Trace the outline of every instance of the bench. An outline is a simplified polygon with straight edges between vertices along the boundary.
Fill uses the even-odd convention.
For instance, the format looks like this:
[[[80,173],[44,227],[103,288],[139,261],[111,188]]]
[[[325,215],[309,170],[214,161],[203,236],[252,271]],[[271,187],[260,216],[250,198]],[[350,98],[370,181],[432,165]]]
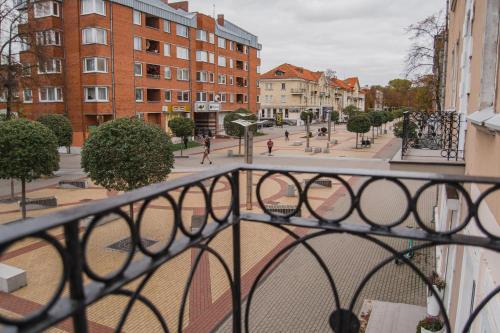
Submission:
[[[330,179],[316,179],[313,184],[310,185],[310,188],[331,188],[332,186],[332,180]],[[305,179],[304,182],[304,187],[312,180],[310,179]]]
[[[296,207],[296,206],[292,205],[282,204],[265,204],[266,209],[270,212],[276,215],[284,215],[282,216],[288,215],[294,211],[295,211]],[[292,216],[301,217],[301,211],[300,209]]]
[[[305,152],[312,152],[313,150],[313,148],[311,147],[306,147],[305,150]]]
[[[10,293],[15,291],[27,285],[27,276],[25,271],[19,268],[0,263],[0,292]]]
[[[50,196],[52,197],[32,198],[26,198],[25,202],[25,206],[27,211],[44,209],[57,207],[57,200],[55,196]],[[19,204],[20,210],[21,208],[22,202],[20,200]]]
[[[294,141],[292,144],[292,146],[302,146],[303,142],[304,141]]]
[[[313,147],[313,153],[317,154],[315,153],[321,153],[321,148],[319,147]]]
[[[88,188],[88,182],[85,180],[62,180],[64,181],[59,181],[58,186],[59,188],[68,189],[83,189]]]

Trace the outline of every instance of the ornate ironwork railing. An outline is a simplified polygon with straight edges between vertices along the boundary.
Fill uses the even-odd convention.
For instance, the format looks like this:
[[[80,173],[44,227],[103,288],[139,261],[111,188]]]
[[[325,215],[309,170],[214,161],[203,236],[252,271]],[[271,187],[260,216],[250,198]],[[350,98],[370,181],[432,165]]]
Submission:
[[[121,332],[134,304],[140,304],[152,313],[162,331],[183,331],[187,297],[203,254],[208,255],[222,266],[222,273],[228,280],[231,304],[228,314],[232,315],[232,330],[236,332],[249,331],[249,321],[255,292],[263,278],[282,256],[298,246],[302,246],[317,262],[329,286],[334,305],[327,320],[334,332],[358,332],[360,322],[353,309],[363,290],[375,274],[395,259],[407,266],[426,286],[431,287],[421,268],[410,259],[408,253],[422,249],[453,244],[478,247],[500,253],[500,236],[493,233],[483,222],[478,213],[480,204],[500,192],[500,178],[494,178],[361,170],[294,167],[287,168],[253,165],[234,165],[212,170],[154,185],[118,196],[23,222],[0,226],[0,261],[19,248],[14,245],[32,238],[45,242],[54,249],[62,263],[62,273],[51,297],[45,305],[22,316],[12,316],[3,312],[0,301],[0,332],[38,332],[59,324],[66,319],[72,319],[72,329],[76,332],[88,332],[90,324],[88,308],[109,295],[119,295],[128,299],[112,331]],[[331,273],[336,267],[329,267],[310,241],[324,235],[352,235],[386,251],[387,258],[373,267],[362,279],[349,302],[342,305],[336,283]],[[143,295],[144,288],[157,270],[192,247],[198,249],[184,285],[176,325],[172,325],[153,302]],[[243,220],[254,227],[264,224],[283,231],[292,238],[291,242],[272,255],[253,277],[248,288],[242,288],[242,243],[240,226]],[[92,249],[91,236],[109,215],[119,216],[123,220],[130,238],[123,264],[114,271],[104,276],[96,271],[88,254]],[[437,186],[454,188],[467,209],[460,224],[452,229],[438,231],[426,221],[418,207],[425,191]],[[373,185],[381,181],[390,184],[400,191],[404,208],[394,221],[380,221],[369,214],[364,205],[366,194]],[[155,252],[144,241],[145,217],[158,198],[170,205],[172,214],[171,229],[166,234],[165,244]],[[264,195],[265,183],[274,177],[280,177],[297,190],[295,208],[283,214],[268,210],[267,200]],[[311,194],[324,178],[330,179],[347,203],[344,210],[332,216],[314,206]],[[240,174],[250,171],[260,175],[254,194],[257,199],[256,212],[242,211]],[[186,201],[188,192],[196,190],[205,208],[196,226],[188,227],[183,210],[194,202]],[[472,322],[491,299],[500,292],[500,287],[487,294],[471,314],[462,332],[467,332]],[[215,207],[218,203],[214,197],[221,183],[230,194],[230,204],[222,214]],[[215,249],[212,241],[223,232],[230,232],[230,237],[224,238],[229,244],[230,257]],[[416,241],[415,247],[399,250],[389,243],[387,239],[411,240]],[[478,184],[484,190],[477,199],[468,193],[470,184]],[[446,329],[451,332],[450,323],[443,301],[438,298]],[[479,229],[483,236],[474,236],[460,233],[469,226]],[[129,217],[128,208],[133,203],[140,207],[136,218]],[[311,217],[296,217],[296,213],[302,209],[302,216],[307,208]],[[414,219],[416,228],[409,228],[405,225],[410,217]],[[360,219],[360,223],[351,222],[356,214]],[[50,271],[54,267],[47,265],[42,271]],[[356,187],[349,179],[358,179]],[[63,230],[63,234],[56,235],[56,230]],[[91,221],[84,229],[82,223]],[[301,312],[315,312],[307,308]],[[182,274],[173,270],[170,274]],[[296,230],[307,230],[303,234]],[[6,295],[0,293],[0,299]]]
[[[402,158],[408,154],[409,149],[417,149],[440,150],[440,155],[448,160],[458,160],[460,156],[459,150],[460,130],[461,123],[460,114],[454,111],[433,112],[407,111],[403,116]]]

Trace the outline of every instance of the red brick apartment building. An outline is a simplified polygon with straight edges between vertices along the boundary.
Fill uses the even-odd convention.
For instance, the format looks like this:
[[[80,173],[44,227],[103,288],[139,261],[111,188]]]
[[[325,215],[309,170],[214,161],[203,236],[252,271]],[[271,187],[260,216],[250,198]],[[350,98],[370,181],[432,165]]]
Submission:
[[[258,38],[218,15],[217,19],[197,12],[188,12],[188,1],[171,3],[166,0],[75,0],[68,1],[50,0],[29,8],[28,20],[35,20],[37,43],[45,46],[50,57],[47,62],[32,69],[32,76],[44,76],[43,80],[32,80],[43,83],[20,92],[20,105],[25,116],[34,119],[43,114],[54,113],[67,114],[74,127],[74,145],[81,145],[91,129],[103,122],[122,117],[139,117],[150,123],[155,123],[168,131],[168,121],[174,117],[184,116],[194,119],[198,130],[217,132],[221,130],[225,112],[244,107],[255,113],[259,109],[257,79],[260,63]],[[26,61],[20,53],[21,62]]]

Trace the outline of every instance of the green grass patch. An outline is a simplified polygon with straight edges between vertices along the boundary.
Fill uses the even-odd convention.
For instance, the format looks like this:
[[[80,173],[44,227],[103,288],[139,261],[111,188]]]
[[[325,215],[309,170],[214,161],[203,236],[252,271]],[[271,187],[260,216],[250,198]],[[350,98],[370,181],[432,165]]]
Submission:
[[[184,143],[176,143],[178,144],[173,144],[173,151],[180,151],[182,147],[183,150],[184,148]],[[201,146],[201,144],[195,141],[189,141],[187,147],[188,145],[188,149],[191,148],[197,147]]]

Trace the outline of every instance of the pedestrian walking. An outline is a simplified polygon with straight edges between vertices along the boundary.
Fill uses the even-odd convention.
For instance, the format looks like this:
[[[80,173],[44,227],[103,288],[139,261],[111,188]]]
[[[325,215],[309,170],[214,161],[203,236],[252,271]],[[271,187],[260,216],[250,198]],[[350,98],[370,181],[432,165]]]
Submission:
[[[272,152],[272,149],[274,144],[272,140],[270,138],[267,142],[268,151],[268,155],[270,156]]]
[[[200,164],[204,164],[205,159],[207,159],[209,162],[209,164],[212,164],[212,162],[210,158],[209,157],[210,152],[209,147],[205,145],[204,152],[203,151],[203,156],[202,160]]]
[[[211,145],[210,137],[206,137],[204,141],[204,144],[206,148],[207,148],[209,153],[210,153],[210,149]]]
[[[285,141],[289,141],[289,133],[287,129],[285,132]]]

